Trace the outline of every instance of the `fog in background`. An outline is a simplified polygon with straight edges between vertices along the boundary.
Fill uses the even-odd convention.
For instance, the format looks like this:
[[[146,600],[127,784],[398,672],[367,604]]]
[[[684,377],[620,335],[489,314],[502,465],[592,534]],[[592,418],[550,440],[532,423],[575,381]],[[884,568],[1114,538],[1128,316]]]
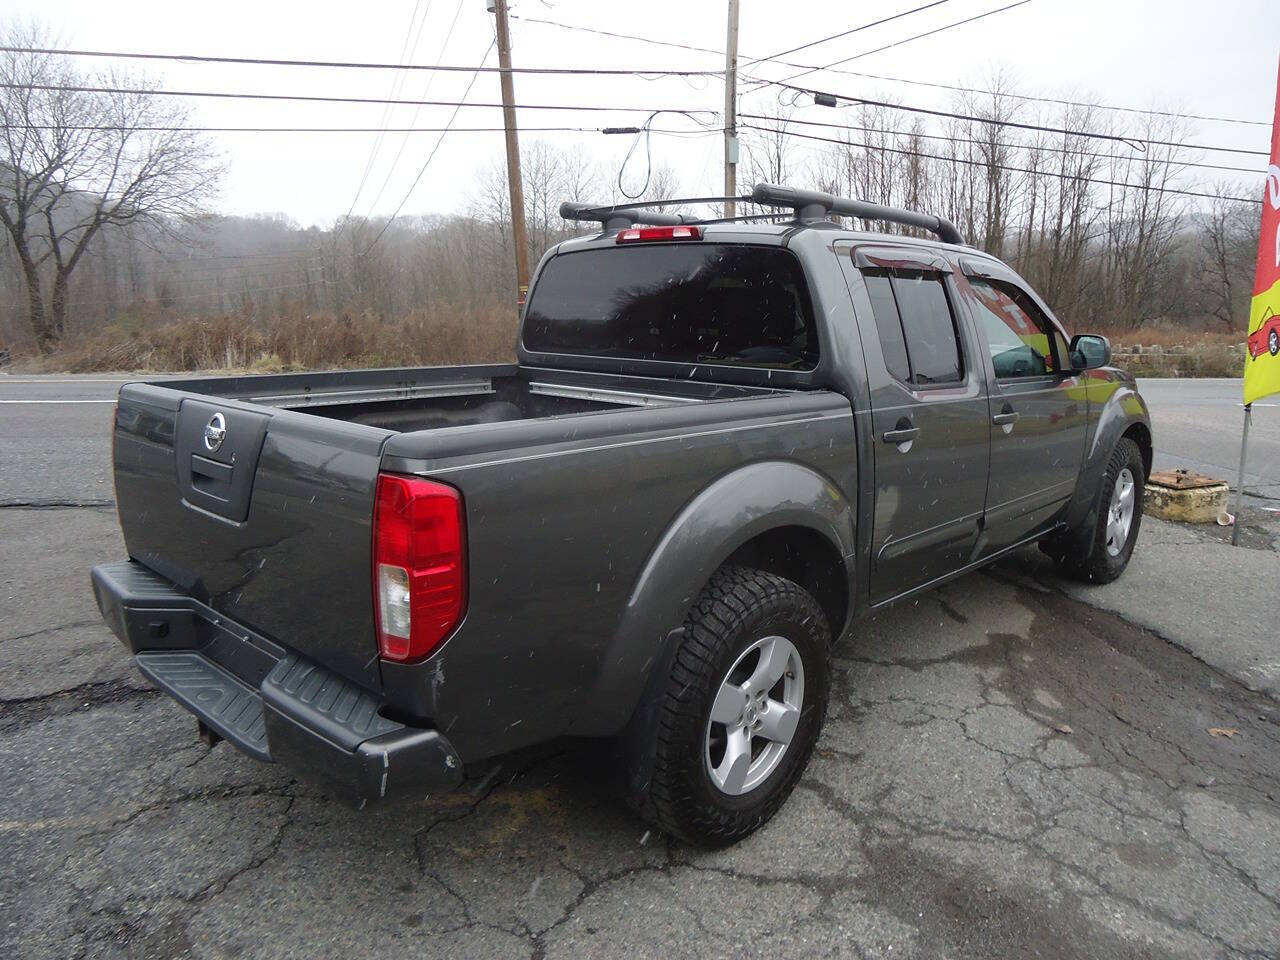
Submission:
[[[1221,329],[1242,328],[1256,238],[1256,207],[1265,157],[1197,149],[1196,144],[1265,151],[1274,99],[1280,5],[1265,2],[1153,3],[1041,0],[847,63],[794,82],[843,95],[1065,129],[1070,133],[1037,132],[865,106],[830,108],[761,81],[787,78],[799,68],[751,61],[919,5],[743,1],[740,38],[740,103],[743,149],[738,186],[768,178],[949,215],[972,242],[1012,261],[1073,326],[1131,327],[1160,322]],[[451,133],[201,133],[224,171],[201,219],[175,231],[148,226],[102,231],[69,283],[66,339],[128,341],[165,320],[235,314],[248,329],[284,315],[374,318],[379,322],[472,311],[494,330],[452,357],[508,349],[513,285],[501,133],[460,129],[501,126],[499,110],[463,108]],[[142,52],[474,65],[496,63],[485,0],[350,4],[180,6],[150,3],[20,2],[8,4],[8,15],[42,23],[63,47]],[[718,194],[722,175],[720,78],[518,76],[517,103],[662,109],[647,145],[633,137],[534,128],[639,125],[648,113],[520,110],[532,254],[578,229],[554,216],[559,201]],[[565,29],[537,19],[720,51],[724,42],[724,3],[655,2],[637,5],[522,0],[511,7],[515,65],[719,70],[724,56]],[[112,68],[145,77],[162,89],[459,100],[471,74],[75,59],[69,65],[88,76]],[[191,126],[444,127],[454,109],[182,98]],[[780,58],[803,66],[831,63],[1003,5],[995,0],[955,1]],[[0,339],[19,348],[31,338],[21,276],[10,244],[0,256]],[[1144,151],[1079,135],[1085,132],[1170,141],[1181,145]],[[471,103],[499,100],[497,75],[480,74],[468,94]],[[1175,116],[1102,109],[1109,106],[1155,109]],[[1036,102],[1026,97],[1059,98],[1093,106]]]

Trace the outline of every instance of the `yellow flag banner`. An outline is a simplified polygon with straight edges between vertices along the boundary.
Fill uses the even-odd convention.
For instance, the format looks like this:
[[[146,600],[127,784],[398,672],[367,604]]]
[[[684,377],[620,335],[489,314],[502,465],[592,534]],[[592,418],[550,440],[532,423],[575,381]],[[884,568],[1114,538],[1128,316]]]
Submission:
[[[1273,119],[1270,161],[1264,188],[1262,222],[1250,315],[1244,378],[1244,400],[1246,404],[1280,391],[1280,75],[1278,75],[1276,112]]]

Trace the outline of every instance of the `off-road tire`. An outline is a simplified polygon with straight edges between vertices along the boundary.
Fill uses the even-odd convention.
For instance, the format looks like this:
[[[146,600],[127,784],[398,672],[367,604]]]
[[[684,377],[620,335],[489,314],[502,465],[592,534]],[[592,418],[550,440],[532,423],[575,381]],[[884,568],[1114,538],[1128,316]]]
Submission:
[[[1143,513],[1143,489],[1145,478],[1145,465],[1140,447],[1132,440],[1124,436],[1116,445],[1101,479],[1088,520],[1093,525],[1090,536],[1053,538],[1042,544],[1042,549],[1055,560],[1061,573],[1073,579],[1098,584],[1110,583],[1118,578],[1127,566],[1136,542]],[[1118,554],[1111,556],[1106,547],[1109,506],[1117,478],[1125,468],[1129,470],[1135,482],[1133,515],[1125,542]]]
[[[774,574],[743,567],[726,567],[717,572],[692,606],[648,735],[639,739],[633,749],[653,751],[648,781],[635,785],[629,798],[633,807],[654,826],[688,843],[718,848],[732,844],[765,824],[784,803],[807,765],[822,726],[828,698],[831,631],[819,602],[796,583]],[[803,669],[804,691],[800,717],[795,734],[775,769],[756,788],[735,797],[717,789],[707,769],[704,755],[711,708],[719,687],[741,654],[756,641],[767,636],[783,636],[797,648]]]

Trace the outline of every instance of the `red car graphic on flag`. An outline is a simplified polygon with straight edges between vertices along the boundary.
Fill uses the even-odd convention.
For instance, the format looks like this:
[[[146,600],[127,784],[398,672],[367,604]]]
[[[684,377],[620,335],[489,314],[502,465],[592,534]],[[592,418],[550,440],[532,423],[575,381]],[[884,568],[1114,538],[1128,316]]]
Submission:
[[[1248,349],[1251,359],[1255,360],[1265,352],[1273,356],[1280,354],[1280,315],[1274,314],[1269,309],[1257,330],[1250,334],[1248,338]]]

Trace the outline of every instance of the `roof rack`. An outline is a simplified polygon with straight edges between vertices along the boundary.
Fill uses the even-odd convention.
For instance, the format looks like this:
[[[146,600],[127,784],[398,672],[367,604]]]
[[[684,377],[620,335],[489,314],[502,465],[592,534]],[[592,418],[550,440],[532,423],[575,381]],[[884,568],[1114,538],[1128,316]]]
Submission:
[[[626,204],[599,206],[567,201],[561,204],[559,212],[562,219],[568,220],[600,223],[606,232],[617,232],[640,223],[655,226],[673,226],[705,222],[701,218],[680,214],[667,214],[655,212],[648,208],[698,203],[724,202],[728,200],[747,202],[750,197],[724,197],[718,196],[648,201]]]
[[[836,196],[826,192],[806,190],[768,183],[758,183],[753,190],[749,201],[762,205],[793,208],[797,220],[822,220],[832,213],[861,219],[886,221],[921,228],[936,234],[944,243],[963,244],[963,239],[954,225],[943,217]]]
[[[962,245],[964,241],[956,227],[943,217],[836,196],[825,192],[806,190],[768,183],[758,183],[749,196],[684,198],[605,206],[599,206],[567,201],[560,205],[560,217],[566,220],[600,223],[605,232],[614,233],[641,224],[660,226],[737,222],[765,218],[770,214],[755,214],[730,219],[702,218],[687,215],[656,212],[649,208],[698,203],[717,203],[729,201],[792,209],[796,221],[818,221],[834,214],[862,219],[892,222],[924,229],[936,234],[943,242]]]

